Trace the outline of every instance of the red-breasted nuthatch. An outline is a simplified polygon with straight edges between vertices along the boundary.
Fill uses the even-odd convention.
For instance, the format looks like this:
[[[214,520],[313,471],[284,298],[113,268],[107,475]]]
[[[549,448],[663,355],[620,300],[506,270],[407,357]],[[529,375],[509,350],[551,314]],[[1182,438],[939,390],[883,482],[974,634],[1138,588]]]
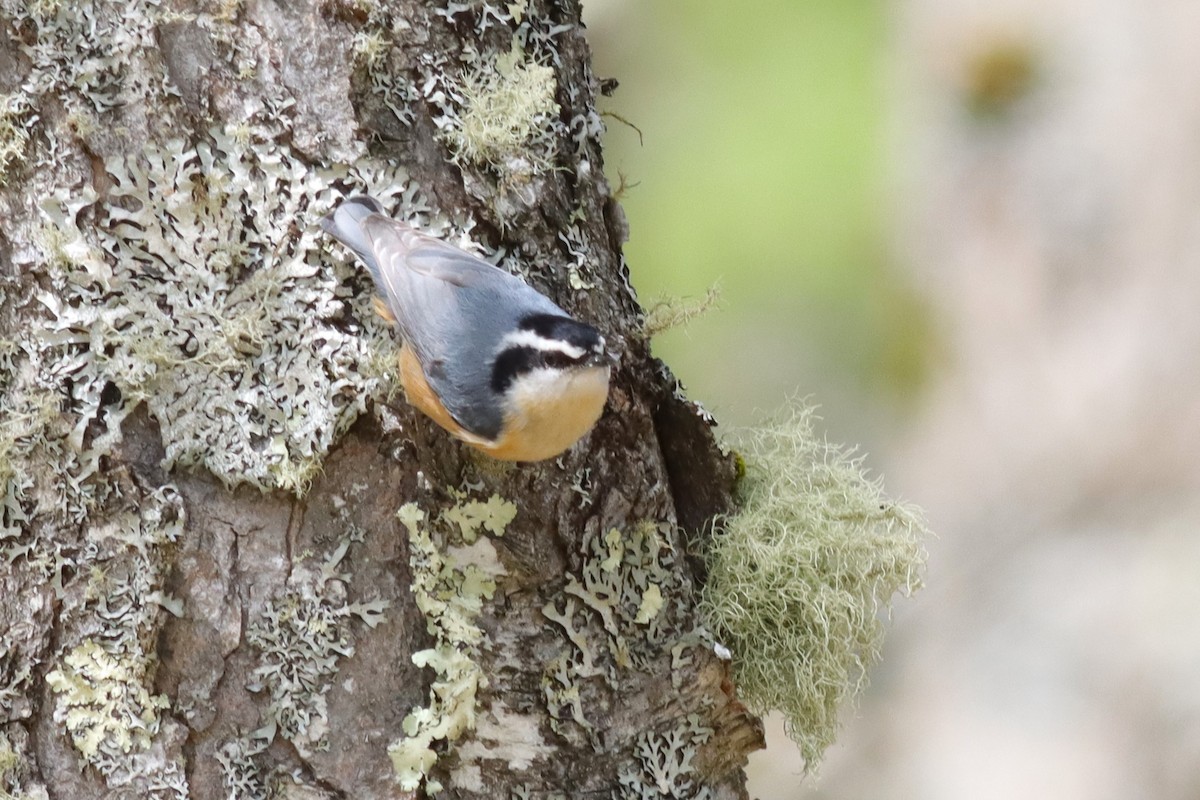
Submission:
[[[350,197],[320,221],[322,228],[354,252],[369,270],[382,297],[375,308],[399,329],[404,342],[400,355],[400,379],[410,402],[457,438],[495,458],[514,461],[537,461],[561,454],[592,428],[604,409],[610,373],[603,336],[592,326],[576,321],[552,301],[512,275],[474,255],[388,217],[379,203],[368,196]]]

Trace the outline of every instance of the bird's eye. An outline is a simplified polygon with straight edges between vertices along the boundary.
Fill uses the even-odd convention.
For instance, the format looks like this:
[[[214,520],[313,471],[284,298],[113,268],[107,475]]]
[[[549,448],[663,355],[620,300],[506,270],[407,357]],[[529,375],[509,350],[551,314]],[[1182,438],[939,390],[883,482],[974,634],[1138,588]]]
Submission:
[[[549,352],[545,354],[545,362],[546,366],[557,369],[566,369],[577,361],[565,353],[559,352]]]

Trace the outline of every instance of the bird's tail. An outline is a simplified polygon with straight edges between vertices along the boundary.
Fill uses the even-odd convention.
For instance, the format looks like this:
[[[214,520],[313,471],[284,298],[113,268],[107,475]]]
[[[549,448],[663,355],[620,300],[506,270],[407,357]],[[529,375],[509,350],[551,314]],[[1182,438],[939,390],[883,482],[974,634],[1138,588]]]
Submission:
[[[358,195],[344,200],[332,211],[321,219],[319,223],[323,229],[353,251],[368,268],[377,285],[383,286],[379,266],[375,259],[368,239],[362,227],[362,221],[371,214],[384,214],[384,208],[374,199],[365,195]]]

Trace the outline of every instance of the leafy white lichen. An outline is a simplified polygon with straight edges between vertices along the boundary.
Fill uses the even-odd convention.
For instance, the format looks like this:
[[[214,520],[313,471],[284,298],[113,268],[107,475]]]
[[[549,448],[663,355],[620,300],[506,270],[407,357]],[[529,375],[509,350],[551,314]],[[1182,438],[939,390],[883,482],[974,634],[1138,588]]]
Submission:
[[[111,159],[106,166],[114,184],[104,201],[86,193],[47,202],[46,255],[60,263],[55,292],[42,295],[56,331],[68,332],[83,346],[73,353],[79,393],[85,394],[84,425],[100,411],[100,395],[109,382],[121,391],[118,412],[144,401],[161,426],[167,466],[204,466],[231,486],[242,483],[303,493],[329,447],[382,388],[379,374],[363,374],[374,350],[391,349],[390,334],[365,308],[355,309],[366,328],[347,327],[346,317],[357,273],[324,266],[323,239],[314,222],[340,198],[335,181],[371,189],[386,202],[402,202],[406,213],[418,218],[429,211],[398,169],[367,162],[354,169],[312,170],[283,147],[266,142],[243,142],[230,131],[213,131],[211,141],[189,146],[178,140],[130,159]],[[86,232],[73,222],[93,202],[97,224]]]
[[[356,619],[372,627],[379,623],[388,606],[387,602],[347,603],[297,588],[280,599],[271,602],[247,632],[247,641],[261,651],[260,661],[253,673],[255,682],[251,688],[268,692],[270,699],[267,714],[271,726],[279,734],[303,750],[320,745],[328,728],[326,697],[335,676],[340,659],[355,654],[354,639],[350,623]]]
[[[603,535],[589,535],[583,542],[587,556],[579,574],[570,576],[561,596],[544,605],[541,613],[560,628],[572,647],[548,662],[543,669],[542,688],[553,729],[564,733],[568,720],[590,733],[593,727],[585,715],[580,687],[588,679],[600,677],[612,688],[619,688],[622,672],[643,667],[670,644],[691,631],[681,622],[691,587],[682,575],[669,536],[670,528],[646,521],[627,531],[611,529]]]
[[[48,800],[49,796],[46,788],[38,778],[37,764],[32,751],[29,733],[19,726],[13,725],[0,730],[0,800]]]
[[[11,168],[23,158],[32,126],[37,120],[37,116],[32,110],[28,96],[22,93],[0,94],[0,187],[9,183],[8,174]]]
[[[712,729],[703,725],[697,715],[690,715],[662,734],[651,731],[640,734],[635,745],[633,762],[619,773],[619,788],[614,794],[615,800],[659,800],[663,798],[677,798],[681,800],[708,800],[713,796],[711,790],[702,784],[692,763],[698,748],[712,736]]]
[[[289,577],[287,590],[267,603],[252,619],[245,638],[259,653],[247,688],[268,698],[261,726],[222,743],[216,755],[226,789],[231,797],[260,800],[278,796],[274,787],[292,782],[288,773],[278,768],[264,768],[260,755],[279,737],[291,743],[304,757],[328,747],[329,721],[327,699],[342,660],[355,654],[358,622],[372,628],[383,622],[390,602],[379,599],[350,602],[344,597],[346,576],[340,566],[354,543],[362,540],[362,530],[351,529],[323,559],[301,558],[296,562]]]

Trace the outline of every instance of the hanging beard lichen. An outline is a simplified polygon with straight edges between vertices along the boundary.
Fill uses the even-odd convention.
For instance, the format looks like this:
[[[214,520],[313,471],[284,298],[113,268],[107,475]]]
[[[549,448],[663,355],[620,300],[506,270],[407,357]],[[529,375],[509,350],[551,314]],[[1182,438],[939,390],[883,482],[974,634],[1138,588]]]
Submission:
[[[816,437],[813,431],[811,408],[800,408],[786,418],[751,433],[743,446],[746,474],[739,487],[740,510],[717,529],[706,557],[709,573],[702,595],[702,612],[712,630],[733,652],[739,695],[756,714],[778,709],[786,716],[788,733],[799,746],[808,769],[813,769],[836,734],[838,709],[865,686],[868,668],[878,660],[885,617],[895,592],[911,593],[919,587],[924,558],[922,543],[928,533],[918,509],[888,500],[879,481],[869,479],[853,453]]]

